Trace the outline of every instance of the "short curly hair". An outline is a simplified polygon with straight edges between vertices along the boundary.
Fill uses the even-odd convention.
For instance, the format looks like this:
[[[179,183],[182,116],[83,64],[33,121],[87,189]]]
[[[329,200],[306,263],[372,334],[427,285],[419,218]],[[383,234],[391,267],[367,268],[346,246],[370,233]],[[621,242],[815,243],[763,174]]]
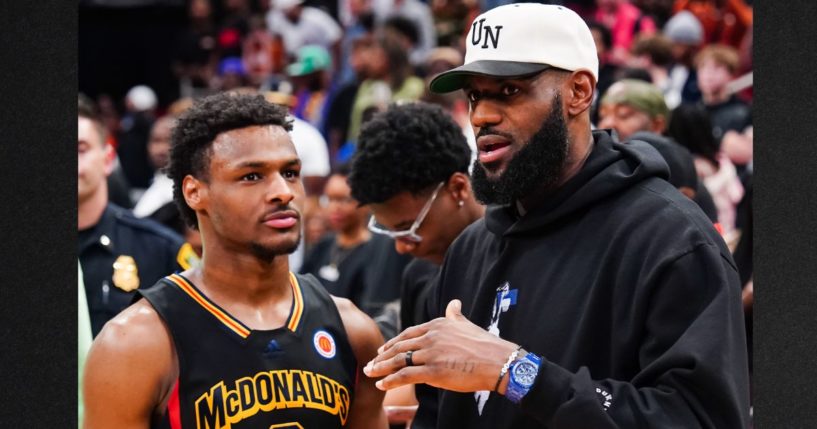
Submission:
[[[383,202],[406,190],[414,195],[419,195],[437,183],[445,181],[457,171],[467,174],[471,159],[471,150],[460,127],[456,124],[451,116],[439,106],[422,102],[412,102],[406,104],[392,105],[384,112],[378,114],[362,126],[355,153],[351,161],[352,170],[348,178],[352,195],[361,205]]]
[[[206,182],[208,178],[210,157],[213,142],[220,133],[257,125],[275,125],[283,127],[287,131],[291,131],[292,123],[287,117],[287,111],[285,107],[267,102],[263,96],[224,92],[210,96],[198,101],[180,116],[172,132],[171,141],[170,159],[166,172],[173,182],[173,197],[186,224],[194,228],[198,228],[197,216],[194,210],[187,205],[182,192],[182,183],[187,174]]]

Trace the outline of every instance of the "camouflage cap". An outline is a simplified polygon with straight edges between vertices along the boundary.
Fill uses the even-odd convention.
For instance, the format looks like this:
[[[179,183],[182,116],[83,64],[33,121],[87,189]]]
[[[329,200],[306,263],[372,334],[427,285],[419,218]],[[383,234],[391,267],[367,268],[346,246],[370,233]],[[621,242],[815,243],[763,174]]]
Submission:
[[[600,105],[615,104],[625,104],[650,116],[651,119],[660,116],[668,118],[669,110],[667,106],[663,95],[659,88],[648,82],[632,79],[625,79],[612,84],[601,99]]]

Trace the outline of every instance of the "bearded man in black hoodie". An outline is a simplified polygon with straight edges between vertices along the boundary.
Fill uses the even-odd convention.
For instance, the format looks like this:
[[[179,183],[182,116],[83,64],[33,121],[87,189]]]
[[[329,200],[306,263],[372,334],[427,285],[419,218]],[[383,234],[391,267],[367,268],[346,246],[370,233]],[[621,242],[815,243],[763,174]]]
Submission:
[[[748,377],[739,277],[728,249],[711,223],[695,205],[667,182],[668,168],[657,152],[643,144],[618,145],[606,132],[591,131],[589,111],[597,78],[597,58],[591,33],[579,16],[561,6],[526,3],[500,6],[475,18],[468,36],[465,64],[438,76],[431,83],[432,92],[466,91],[479,152],[473,171],[473,186],[476,197],[489,205],[484,219],[469,226],[449,248],[431,302],[438,319],[407,329],[384,345],[364,370],[371,377],[384,377],[377,386],[385,390],[409,383],[425,383],[444,389],[439,399],[438,428],[746,428],[749,420]]]

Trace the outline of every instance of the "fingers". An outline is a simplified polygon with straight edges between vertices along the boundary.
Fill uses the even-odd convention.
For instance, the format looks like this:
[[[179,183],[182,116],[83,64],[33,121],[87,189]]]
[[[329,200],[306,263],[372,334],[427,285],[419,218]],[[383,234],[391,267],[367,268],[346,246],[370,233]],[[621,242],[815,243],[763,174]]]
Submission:
[[[449,302],[446,309],[445,315],[446,319],[457,320],[464,317],[461,312],[462,304],[460,300],[454,299]]]
[[[432,328],[437,325],[442,318],[438,318],[420,325],[410,327],[404,330],[398,335],[388,341],[378,349],[378,354],[381,354],[390,349],[395,344],[405,340],[422,336]],[[446,318],[453,320],[467,320],[461,311],[462,305],[461,300],[455,299],[450,301],[446,309]]]
[[[363,368],[364,374],[373,378],[387,375],[395,372],[406,366],[406,352],[412,351],[412,360],[415,366],[420,365],[426,362],[423,358],[425,353],[422,349],[423,342],[422,338],[415,338],[399,343],[371,361]]]
[[[404,330],[398,335],[387,342],[382,346],[378,350],[378,354],[382,354],[393,346],[397,343],[406,340],[422,336],[428,331],[431,321],[424,324],[410,327]]]
[[[421,366],[414,366],[410,367],[406,367],[376,382],[376,387],[381,390],[387,390],[399,387],[408,384],[426,383],[427,381],[431,379],[432,373],[431,367]]]
[[[398,335],[388,341],[378,349],[378,353],[381,354],[392,347],[397,343],[412,338],[420,337],[425,334],[430,330],[436,327],[446,319],[441,317],[440,317],[423,324],[409,327],[404,330]],[[446,312],[446,317],[452,320],[468,320],[461,314],[461,301],[456,299],[449,302]],[[452,317],[448,317],[450,313]]]

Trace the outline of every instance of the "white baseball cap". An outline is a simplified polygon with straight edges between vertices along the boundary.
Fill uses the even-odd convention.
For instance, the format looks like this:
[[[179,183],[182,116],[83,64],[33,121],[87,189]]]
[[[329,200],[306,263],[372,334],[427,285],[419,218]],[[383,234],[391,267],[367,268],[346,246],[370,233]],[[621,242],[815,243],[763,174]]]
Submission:
[[[587,25],[581,17],[567,7],[534,3],[519,3],[500,6],[481,14],[473,21],[466,40],[466,52],[464,65],[437,75],[430,83],[431,92],[445,93],[461,89],[467,76],[474,75],[509,78],[534,74],[550,67],[571,71],[588,70],[598,81],[598,57],[593,37]]]
[[[290,9],[298,5],[302,4],[305,0],[272,0],[272,7],[274,10],[283,11]]]
[[[153,109],[157,106],[158,100],[154,91],[149,87],[145,85],[137,85],[129,90],[126,96],[126,101],[131,103],[131,104],[136,111],[145,111]]]

